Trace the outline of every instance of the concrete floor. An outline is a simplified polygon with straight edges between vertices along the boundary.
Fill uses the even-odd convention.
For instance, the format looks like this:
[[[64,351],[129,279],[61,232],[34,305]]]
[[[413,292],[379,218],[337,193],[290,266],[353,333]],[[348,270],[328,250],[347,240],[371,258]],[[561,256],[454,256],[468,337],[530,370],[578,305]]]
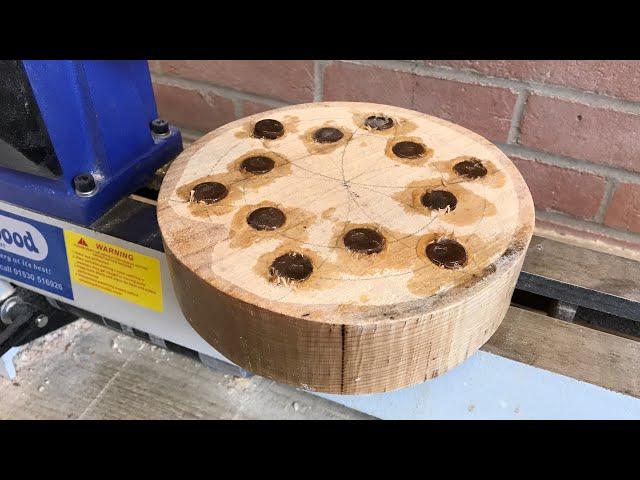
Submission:
[[[224,364],[211,368],[185,356],[162,349],[148,343],[84,320],[79,320],[25,346],[15,358],[17,377],[12,381],[0,377],[0,419],[366,419],[371,417],[300,390],[257,376],[246,378],[234,376]]]

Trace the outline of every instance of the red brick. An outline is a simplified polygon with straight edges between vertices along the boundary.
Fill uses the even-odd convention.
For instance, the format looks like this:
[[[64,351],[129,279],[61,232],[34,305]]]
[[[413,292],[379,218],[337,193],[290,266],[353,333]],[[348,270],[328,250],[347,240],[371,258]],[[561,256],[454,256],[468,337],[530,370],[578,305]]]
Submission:
[[[249,116],[254,114],[263,112],[269,110],[276,108],[262,103],[256,102],[245,101],[242,103],[243,107],[243,111],[245,116]]]
[[[160,61],[163,72],[168,74],[227,87],[237,90],[271,97],[293,102],[302,102],[313,101],[314,79],[314,67],[312,61],[274,61],[258,60],[228,61],[188,61]]]
[[[204,94],[198,91],[175,86],[154,84],[154,91],[160,116],[179,126],[203,132],[207,132],[235,119],[234,103],[229,99],[211,94]]]
[[[640,61],[628,60],[555,60],[536,61],[528,60],[447,60],[443,61],[424,61],[428,64],[446,66],[458,69],[466,69],[488,75],[513,79],[565,86],[606,95],[613,96],[634,101],[640,101]]]
[[[605,192],[606,180],[602,177],[588,173],[540,163],[535,161],[523,159],[518,157],[510,157],[524,178],[531,192],[536,208],[543,210],[551,210],[565,213],[581,219],[592,219],[598,211]]]
[[[516,95],[509,90],[495,87],[488,87],[425,77],[418,77],[414,99],[414,109],[457,123],[494,141],[505,142],[508,136]]]
[[[640,172],[640,115],[625,113],[603,108],[597,108],[579,103],[535,95],[528,98],[522,123],[519,144],[526,146],[561,155],[589,161],[595,163],[613,166]]]
[[[340,100],[363,101],[393,105],[418,110],[457,123],[493,140],[504,142],[507,138],[516,97],[514,93],[507,89],[474,85],[393,71],[376,67],[335,63],[325,68],[324,87],[324,100]]]
[[[633,232],[640,233],[640,185],[628,184],[620,184],[617,187],[610,201],[605,217],[604,223],[608,226]]]
[[[406,108],[413,108],[413,92],[415,84],[415,77],[408,73],[398,72],[380,68],[339,63],[335,63],[326,67],[324,73],[324,83],[323,100],[334,100],[359,101],[393,105]]]

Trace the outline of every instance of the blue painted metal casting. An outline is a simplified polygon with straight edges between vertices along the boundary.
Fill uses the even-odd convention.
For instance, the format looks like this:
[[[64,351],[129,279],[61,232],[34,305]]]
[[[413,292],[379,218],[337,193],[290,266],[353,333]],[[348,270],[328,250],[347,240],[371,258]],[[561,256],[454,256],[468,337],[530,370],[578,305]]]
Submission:
[[[59,61],[23,61],[24,67],[62,170],[61,176],[51,178],[0,167],[0,200],[83,225],[89,225],[103,214],[119,200],[147,183],[157,168],[174,158],[183,149],[179,131],[172,127],[167,136],[152,135],[149,123],[158,117],[147,61]],[[86,173],[93,175],[97,185],[97,192],[91,197],[79,196],[74,189],[73,178]]]

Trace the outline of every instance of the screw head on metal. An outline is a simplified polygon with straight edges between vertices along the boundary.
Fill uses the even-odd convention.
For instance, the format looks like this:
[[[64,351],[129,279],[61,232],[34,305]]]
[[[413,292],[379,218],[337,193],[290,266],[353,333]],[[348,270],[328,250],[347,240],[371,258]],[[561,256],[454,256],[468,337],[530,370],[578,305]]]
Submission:
[[[48,316],[44,314],[41,314],[36,317],[35,322],[38,328],[42,328],[46,326],[48,322]]]
[[[0,322],[6,325],[10,325],[14,319],[14,315],[12,312],[13,308],[21,302],[17,296],[12,296],[5,300],[0,307]]]
[[[97,185],[93,176],[89,173],[84,173],[78,175],[73,178],[73,184],[77,195],[85,197],[91,196],[95,193],[97,189]]]
[[[160,136],[165,136],[169,135],[170,131],[170,127],[168,121],[161,118],[156,118],[150,122],[150,128],[153,134]]]

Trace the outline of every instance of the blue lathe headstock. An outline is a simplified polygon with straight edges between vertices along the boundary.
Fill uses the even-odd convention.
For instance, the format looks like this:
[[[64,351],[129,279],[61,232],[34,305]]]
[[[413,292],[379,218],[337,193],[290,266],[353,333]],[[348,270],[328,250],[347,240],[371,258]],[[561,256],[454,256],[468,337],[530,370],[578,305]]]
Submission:
[[[64,60],[30,61],[1,60],[0,65],[0,200],[83,225],[89,225],[124,197],[147,183],[157,168],[174,158],[183,149],[179,131],[158,118],[147,61],[68,61]]]

